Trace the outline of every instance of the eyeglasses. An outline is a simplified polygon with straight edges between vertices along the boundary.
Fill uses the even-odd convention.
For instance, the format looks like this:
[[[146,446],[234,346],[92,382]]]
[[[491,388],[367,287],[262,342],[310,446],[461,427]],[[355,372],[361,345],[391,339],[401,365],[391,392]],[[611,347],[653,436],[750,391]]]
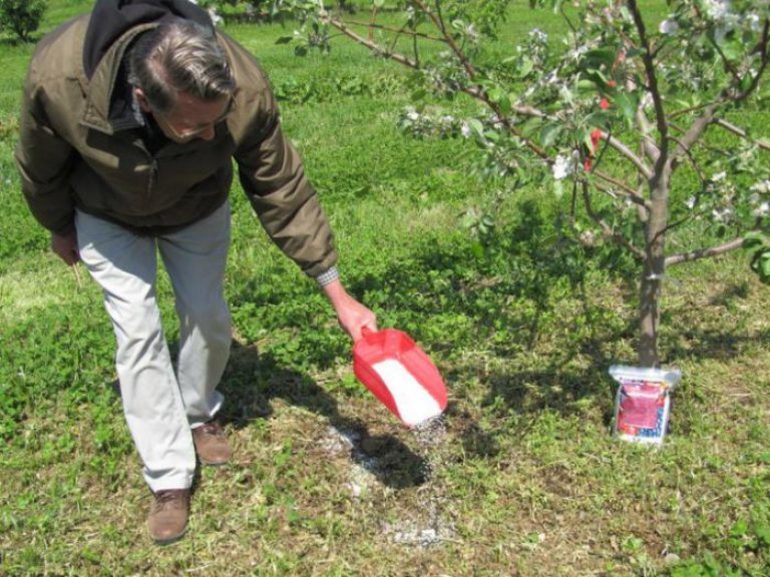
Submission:
[[[235,100],[231,97],[224,112],[214,120],[210,122],[198,125],[192,128],[177,129],[171,121],[165,114],[153,109],[152,114],[158,124],[176,140],[181,142],[188,141],[208,131],[218,124],[226,120],[232,111]]]

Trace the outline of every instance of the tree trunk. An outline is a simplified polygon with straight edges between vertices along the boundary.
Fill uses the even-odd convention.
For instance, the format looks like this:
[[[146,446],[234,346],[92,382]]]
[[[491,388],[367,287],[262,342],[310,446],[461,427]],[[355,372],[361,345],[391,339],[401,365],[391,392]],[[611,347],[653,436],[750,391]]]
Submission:
[[[640,333],[637,353],[639,365],[645,367],[658,367],[660,363],[658,348],[658,333],[660,317],[660,301],[662,290],[662,282],[665,272],[665,231],[668,221],[668,182],[666,178],[660,178],[652,187],[650,212],[645,227],[645,250],[646,256],[640,286],[640,302],[639,309]]]

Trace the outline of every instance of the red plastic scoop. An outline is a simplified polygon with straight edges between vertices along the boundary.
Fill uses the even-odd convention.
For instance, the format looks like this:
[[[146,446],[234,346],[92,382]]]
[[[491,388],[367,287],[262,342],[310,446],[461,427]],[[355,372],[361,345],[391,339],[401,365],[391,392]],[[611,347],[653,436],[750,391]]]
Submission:
[[[417,425],[441,414],[447,405],[447,393],[441,375],[430,359],[415,343],[408,335],[401,331],[389,328],[374,332],[365,329],[362,338],[353,346],[353,366],[356,377],[394,414],[405,424],[410,427]]]

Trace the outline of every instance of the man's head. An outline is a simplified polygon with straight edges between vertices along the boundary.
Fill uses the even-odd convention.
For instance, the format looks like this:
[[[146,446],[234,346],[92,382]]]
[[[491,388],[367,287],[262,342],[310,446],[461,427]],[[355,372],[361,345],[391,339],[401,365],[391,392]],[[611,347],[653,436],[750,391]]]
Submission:
[[[128,60],[130,82],[134,88],[134,93],[142,109],[153,116],[160,127],[169,138],[178,142],[186,142],[195,138],[211,139],[214,135],[214,128],[229,112],[235,90],[235,84],[223,50],[217,42],[213,32],[194,23],[185,21],[171,24],[163,24],[139,37],[130,52]]]

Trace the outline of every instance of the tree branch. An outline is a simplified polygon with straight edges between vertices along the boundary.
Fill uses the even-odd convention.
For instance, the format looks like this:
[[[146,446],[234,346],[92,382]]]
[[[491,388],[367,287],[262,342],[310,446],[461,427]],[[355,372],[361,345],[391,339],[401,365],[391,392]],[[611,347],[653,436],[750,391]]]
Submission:
[[[703,134],[712,121],[717,110],[722,103],[716,102],[705,107],[702,115],[693,122],[693,123],[680,139],[676,139],[677,148],[674,154],[670,160],[672,163],[683,155],[689,154],[692,147]]]
[[[740,137],[750,141],[758,145],[762,150],[770,150],[770,142],[760,139],[753,139],[748,135],[747,131],[740,127],[736,126],[725,120],[720,118],[713,120],[713,124],[714,124]]]
[[[428,40],[437,42],[446,43],[445,38],[430,35],[420,32],[405,29],[407,25],[401,28],[389,27],[375,22],[367,23],[347,19],[337,21],[342,22],[347,26],[359,26],[365,28],[376,29],[394,33],[398,35],[404,35],[422,38]]]
[[[364,46],[373,52],[380,53],[385,57],[393,60],[412,69],[419,70],[420,68],[418,63],[401,54],[394,52],[389,52],[383,51],[381,47],[374,42],[363,37],[351,29],[343,22],[327,16],[325,22],[332,26],[356,42]]]
[[[629,160],[646,179],[652,178],[652,170],[632,151],[622,142],[615,138],[602,132],[602,139],[607,141],[610,147],[614,149]]]
[[[601,228],[603,235],[630,251],[633,256],[642,262],[647,258],[645,252],[634,245],[624,236],[620,233],[615,232],[594,210],[590,198],[590,194],[587,182],[582,181],[582,193],[584,206],[589,217]]]
[[[761,78],[767,67],[770,56],[768,52],[768,45],[770,29],[770,22],[766,18],[763,28],[762,37],[753,51],[760,53],[760,68],[752,78],[752,82],[744,91],[739,93],[731,98],[735,101],[741,101],[748,97],[757,87]],[[740,78],[736,81],[740,82]]]
[[[416,5],[426,14],[427,14],[438,30],[440,30],[444,37],[446,42],[460,61],[471,81],[476,77],[476,73],[475,69],[461,48],[457,44],[451,34],[447,33],[443,19],[432,11],[428,9],[427,5],[421,0],[413,0]]]
[[[638,105],[635,111],[635,121],[640,133],[640,151],[642,155],[654,163],[657,162],[660,156],[660,149],[651,134],[653,130],[653,126],[647,117],[644,111],[651,98],[649,92],[643,92]],[[629,90],[636,91],[636,83],[632,80],[627,80],[626,85]]]
[[[642,49],[642,55],[647,81],[647,88],[653,100],[658,131],[660,135],[660,155],[656,162],[657,168],[654,174],[662,174],[663,165],[668,161],[668,145],[667,140],[668,126],[661,94],[658,85],[654,59],[649,41],[646,35],[646,28],[640,12],[637,5],[636,0],[628,0],[628,6],[633,18],[639,36]]]
[[[743,244],[743,236],[720,245],[703,249],[700,249],[685,253],[680,253],[666,257],[665,262],[666,267],[697,260],[704,258],[708,258],[720,255],[741,248]]]
[[[630,194],[625,191],[619,191],[614,188],[602,183],[594,181],[591,184],[601,192],[614,199],[617,200],[619,196],[629,201],[646,214],[649,207],[647,201],[637,193],[633,194]],[[584,179],[580,179],[580,182],[588,182]]]
[[[705,177],[690,149],[685,147],[676,136],[669,137],[678,144],[680,148],[677,150],[684,150],[684,153],[690,161],[693,168],[701,181],[701,182],[705,182]]]
[[[633,202],[648,209],[650,208],[649,202],[641,196],[639,195],[637,191],[631,188],[625,183],[614,178],[600,171],[593,171],[592,174],[606,182],[622,190],[624,194]]]

